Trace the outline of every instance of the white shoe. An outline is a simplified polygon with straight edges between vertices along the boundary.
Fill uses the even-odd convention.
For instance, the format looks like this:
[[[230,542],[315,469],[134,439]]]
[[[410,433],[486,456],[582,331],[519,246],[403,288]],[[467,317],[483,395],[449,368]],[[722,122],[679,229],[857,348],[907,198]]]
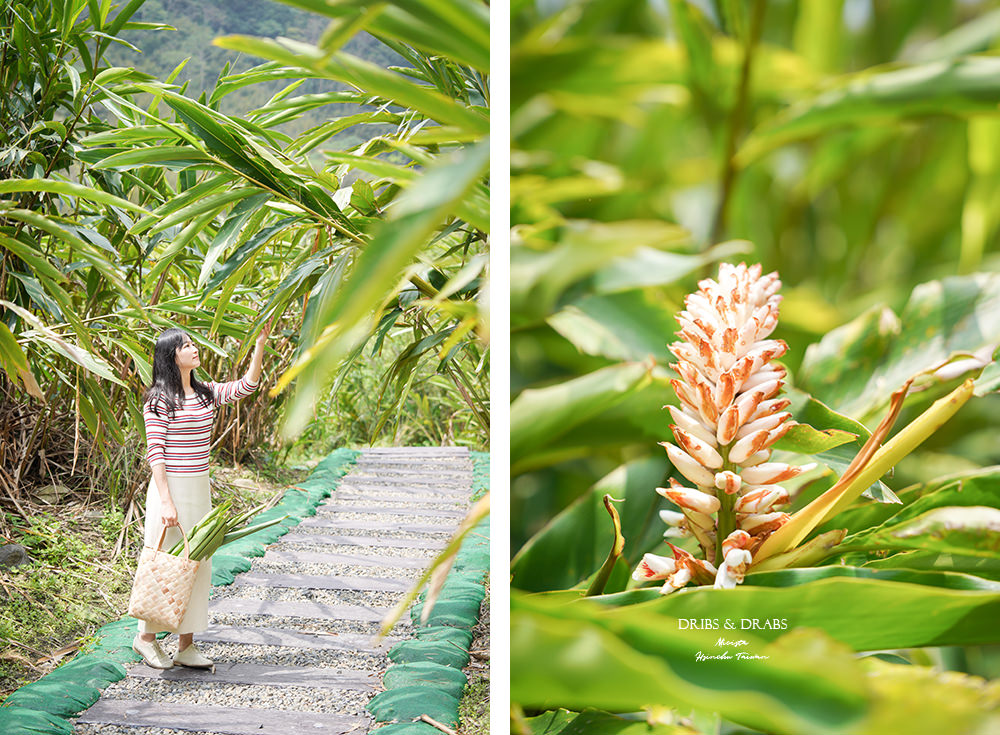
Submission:
[[[132,646],[133,651],[140,655],[146,664],[152,668],[163,669],[168,669],[172,668],[173,664],[169,656],[167,656],[156,639],[150,642],[144,641],[138,634],[134,640]]]
[[[188,646],[174,655],[173,660],[173,664],[194,668],[213,668],[214,662],[200,653],[193,642]]]

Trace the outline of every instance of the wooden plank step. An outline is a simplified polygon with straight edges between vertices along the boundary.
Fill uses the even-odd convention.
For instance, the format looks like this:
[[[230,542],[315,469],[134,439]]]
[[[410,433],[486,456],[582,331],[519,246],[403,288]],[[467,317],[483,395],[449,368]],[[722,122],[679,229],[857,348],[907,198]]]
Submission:
[[[445,475],[438,472],[412,472],[403,470],[391,471],[378,468],[351,473],[351,476],[359,480],[364,479],[380,480],[384,482],[390,482],[404,480],[425,485],[440,485],[453,489],[457,489],[470,486],[472,478],[457,474],[453,475]]]
[[[386,608],[369,607],[353,605],[326,605],[309,601],[281,601],[226,598],[209,602],[209,613],[275,616],[282,617],[295,617],[372,622],[381,621],[390,610]]]
[[[452,524],[444,524],[437,526],[418,524],[391,523],[371,521],[338,520],[339,513],[322,513],[300,523],[295,529],[312,528],[351,531],[361,531],[377,533],[389,530],[415,535],[449,535],[453,530]]]
[[[178,666],[165,670],[152,668],[142,663],[129,669],[128,676],[137,678],[219,684],[235,684],[265,686],[299,686],[322,689],[373,691],[380,682],[378,673],[351,670],[311,667],[288,667],[249,663],[216,662],[215,671]]]
[[[296,528],[313,526],[314,527],[343,530],[347,531],[356,530],[360,531],[383,532],[387,530],[408,534],[421,535],[447,535],[452,533],[454,529],[452,524],[431,525],[419,524],[391,523],[391,526],[385,522],[373,521],[337,520],[338,513],[329,514],[325,513],[318,518],[314,516],[299,524]]]
[[[391,507],[395,505],[420,507],[425,505],[430,506],[449,506],[456,509],[455,506],[467,506],[466,498],[434,496],[425,495],[421,496],[412,495],[404,497],[396,495],[383,495],[339,490],[329,498],[319,507],[326,507],[338,505],[342,502],[348,502],[371,503]]]
[[[443,548],[445,540],[437,541],[431,540],[396,538],[388,538],[373,536],[346,536],[305,533],[300,534],[293,531],[280,538],[280,544],[298,545],[307,544],[322,544],[346,546],[354,546],[374,548],[382,547],[403,548],[438,549]]]
[[[383,506],[352,506],[348,508],[332,508],[328,505],[323,505],[318,508],[319,513],[333,514],[346,512],[385,515],[414,516],[422,516],[461,519],[467,514],[460,510],[453,510]]]
[[[471,492],[468,486],[444,488],[440,486],[428,487],[416,487],[408,483],[398,484],[386,481],[370,480],[366,478],[345,478],[330,498],[335,498],[339,492],[349,490],[370,492],[374,490],[390,490],[399,493],[430,498],[437,496],[454,499],[458,501],[467,502]]]
[[[377,645],[372,644],[373,636],[346,634],[318,633],[279,628],[209,625],[206,631],[197,634],[197,642],[222,643],[273,646],[308,649],[364,651],[369,652],[385,652],[398,642],[399,638],[385,638]]]
[[[162,728],[227,735],[289,735],[293,733],[322,733],[326,735],[344,735],[351,733],[366,732],[370,722],[368,718],[349,715],[306,713],[292,711],[210,706],[202,704],[149,702],[102,698],[82,715],[76,722]]]
[[[428,565],[428,559],[424,557],[395,557],[372,554],[337,554],[311,551],[279,550],[271,548],[267,550],[262,560],[267,562],[302,563],[340,565],[376,566],[384,568],[417,569],[425,569]]]
[[[236,576],[233,586],[258,586],[325,590],[365,590],[406,592],[414,583],[401,579],[379,578],[355,576],[347,577],[289,574],[256,573],[251,571]]]
[[[437,456],[444,455],[470,456],[468,447],[462,446],[456,446],[452,447],[444,446],[442,447],[372,447],[361,450],[362,456],[369,455],[380,455],[385,454],[394,456],[404,454],[424,454]]]

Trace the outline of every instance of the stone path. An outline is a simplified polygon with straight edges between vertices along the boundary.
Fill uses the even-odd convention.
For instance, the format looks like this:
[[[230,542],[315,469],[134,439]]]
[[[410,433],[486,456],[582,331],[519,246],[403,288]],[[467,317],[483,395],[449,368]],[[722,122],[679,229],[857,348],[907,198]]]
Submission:
[[[74,732],[83,735],[179,735],[191,732],[234,735],[295,735],[299,733],[367,733],[373,723],[364,706],[381,689],[380,676],[388,664],[386,652],[401,637],[407,637],[410,625],[405,615],[387,640],[377,646],[372,643],[380,621],[443,546],[466,512],[471,491],[471,462],[466,448],[367,449],[314,516],[303,521],[276,543],[230,586],[214,588],[209,607],[210,630],[194,637],[200,649],[217,663],[215,674],[178,667],[162,672],[139,663],[131,666],[125,679],[107,687],[100,700],[77,719]],[[165,647],[169,655],[176,649],[176,636],[170,636]]]

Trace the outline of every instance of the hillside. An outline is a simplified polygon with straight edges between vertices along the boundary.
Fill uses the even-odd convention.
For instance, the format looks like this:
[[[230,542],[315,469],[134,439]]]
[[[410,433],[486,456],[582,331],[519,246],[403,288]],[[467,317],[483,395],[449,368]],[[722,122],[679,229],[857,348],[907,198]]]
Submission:
[[[212,88],[228,61],[231,71],[243,71],[259,64],[260,60],[213,46],[213,39],[223,35],[238,34],[267,37],[285,37],[315,44],[327,25],[327,19],[271,0],[217,0],[210,2],[195,0],[147,0],[132,18],[143,23],[166,24],[176,30],[125,30],[120,35],[140,52],[115,43],[106,54],[111,65],[135,68],[163,80],[186,59],[190,59],[174,83],[188,83],[186,94],[195,97]],[[251,86],[228,95],[222,100],[221,109],[228,114],[242,115],[260,106],[289,83],[284,81]],[[384,67],[405,64],[402,58],[368,33],[359,33],[343,49],[348,52]],[[357,112],[357,107],[348,105],[331,105],[313,111],[299,120],[288,123],[281,128],[291,136],[331,118]],[[310,94],[342,89],[343,85],[327,80],[307,80],[294,94]],[[361,141],[362,135],[348,131],[337,138],[339,148]],[[373,134],[369,126],[364,138]]]

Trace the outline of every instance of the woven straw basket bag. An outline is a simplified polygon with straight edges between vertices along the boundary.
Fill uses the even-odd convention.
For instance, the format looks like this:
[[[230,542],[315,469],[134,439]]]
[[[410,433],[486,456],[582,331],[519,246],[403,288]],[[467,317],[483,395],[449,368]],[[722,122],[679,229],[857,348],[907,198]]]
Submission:
[[[175,632],[183,617],[190,599],[195,578],[200,562],[191,559],[186,535],[181,527],[184,543],[184,556],[176,556],[160,550],[167,529],[164,525],[155,548],[145,546],[140,555],[127,613],[152,625]]]

